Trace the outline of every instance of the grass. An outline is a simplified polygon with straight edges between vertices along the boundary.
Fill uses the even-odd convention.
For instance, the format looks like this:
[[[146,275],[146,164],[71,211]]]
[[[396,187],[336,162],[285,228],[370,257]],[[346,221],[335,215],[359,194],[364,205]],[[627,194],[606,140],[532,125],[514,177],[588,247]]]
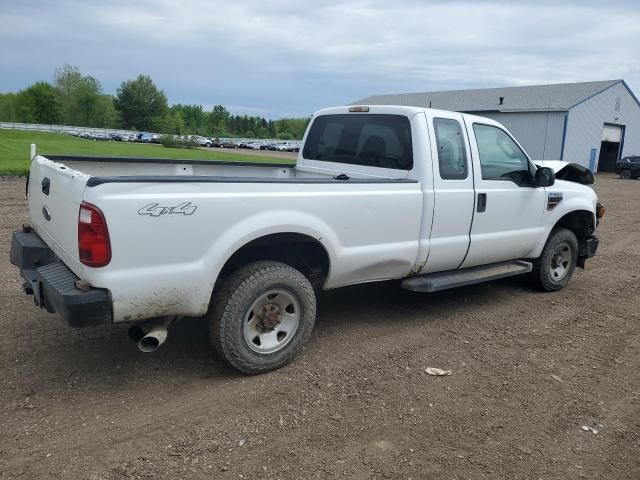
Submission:
[[[58,133],[14,130],[0,130],[0,175],[26,175],[29,169],[30,163],[29,155],[30,145],[35,142],[38,154],[57,154],[80,155],[138,157],[167,158],[189,160],[213,160],[254,162],[259,163],[279,161],[294,163],[289,158],[277,159],[270,157],[252,155],[248,153],[216,152],[197,149],[188,150],[167,148],[154,144],[144,144],[121,142],[101,142],[79,138]]]

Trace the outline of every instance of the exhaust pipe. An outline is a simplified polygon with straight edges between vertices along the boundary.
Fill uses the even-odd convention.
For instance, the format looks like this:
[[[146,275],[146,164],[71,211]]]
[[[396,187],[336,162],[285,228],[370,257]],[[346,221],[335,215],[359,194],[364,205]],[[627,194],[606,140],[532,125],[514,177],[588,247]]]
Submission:
[[[133,326],[129,329],[128,334],[129,338],[136,343],[141,352],[150,353],[156,350],[165,342],[168,335],[168,325],[178,317],[172,316],[166,316],[153,319]]]

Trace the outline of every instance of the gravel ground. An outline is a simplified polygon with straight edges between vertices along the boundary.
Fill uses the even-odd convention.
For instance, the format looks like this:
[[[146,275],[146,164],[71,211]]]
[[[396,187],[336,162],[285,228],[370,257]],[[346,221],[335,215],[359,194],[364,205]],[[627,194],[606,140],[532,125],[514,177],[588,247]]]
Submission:
[[[599,230],[601,250],[561,293],[543,294],[532,291],[518,278],[433,294],[417,294],[401,290],[396,282],[353,287],[320,294],[317,327],[303,355],[288,367],[256,378],[238,375],[214,356],[202,320],[186,320],[174,326],[166,345],[153,355],[141,354],[128,340],[122,326],[77,330],[66,328],[57,316],[42,312],[21,292],[19,274],[8,262],[10,233],[28,220],[21,181],[0,181],[0,276],[5,279],[0,290],[0,478],[145,479],[149,478],[256,479],[262,478],[429,479],[639,479],[640,471],[640,182],[599,175],[596,189],[608,210]],[[453,370],[451,376],[435,377],[425,374],[427,366]]]

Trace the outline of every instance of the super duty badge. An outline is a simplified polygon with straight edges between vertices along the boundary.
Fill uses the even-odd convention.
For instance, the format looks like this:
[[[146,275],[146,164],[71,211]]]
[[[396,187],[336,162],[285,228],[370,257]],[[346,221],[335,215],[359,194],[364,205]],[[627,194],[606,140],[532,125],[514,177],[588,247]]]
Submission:
[[[157,203],[151,203],[138,210],[138,215],[149,215],[153,217],[169,214],[173,214],[192,215],[196,211],[197,207],[189,202],[185,202],[175,206],[162,206]]]

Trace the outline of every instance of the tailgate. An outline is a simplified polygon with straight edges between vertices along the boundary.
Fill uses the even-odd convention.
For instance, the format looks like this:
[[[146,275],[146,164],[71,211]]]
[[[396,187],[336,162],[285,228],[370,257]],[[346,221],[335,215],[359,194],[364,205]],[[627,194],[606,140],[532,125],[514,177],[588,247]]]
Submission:
[[[42,156],[35,156],[32,162],[29,176],[28,195],[28,202],[32,226],[38,234],[54,252],[76,275],[81,276],[82,270],[82,265],[79,261],[78,248],[78,229],[77,225],[79,208],[83,198],[84,191],[89,175],[73,170],[61,163],[53,162]]]

